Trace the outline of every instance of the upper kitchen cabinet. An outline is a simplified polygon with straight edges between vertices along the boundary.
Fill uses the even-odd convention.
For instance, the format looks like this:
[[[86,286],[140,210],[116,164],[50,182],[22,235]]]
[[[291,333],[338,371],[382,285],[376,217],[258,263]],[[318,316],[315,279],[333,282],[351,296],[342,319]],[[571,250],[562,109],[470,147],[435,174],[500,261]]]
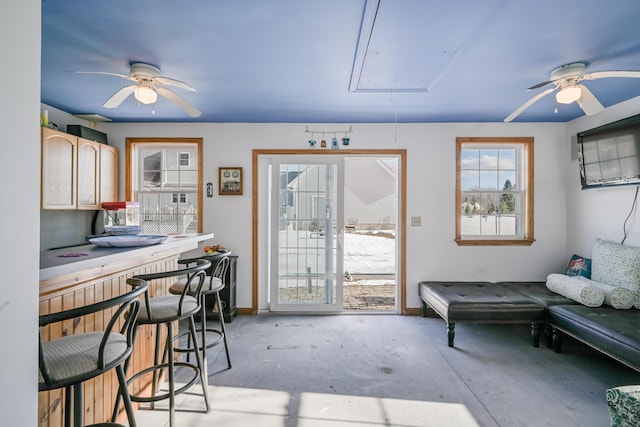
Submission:
[[[109,202],[118,201],[118,151],[116,147],[103,144],[100,144],[100,202]]]
[[[100,188],[99,184],[100,176],[100,143],[82,138],[78,138],[77,149],[77,209],[82,210],[96,210],[100,209]]]
[[[66,210],[70,209],[87,210],[99,210],[103,201],[117,201],[117,170],[118,152],[117,148],[48,128],[42,127],[42,209],[55,210]]]
[[[42,168],[41,179],[41,201],[42,209],[76,209],[77,179],[77,137],[42,126],[41,137]]]

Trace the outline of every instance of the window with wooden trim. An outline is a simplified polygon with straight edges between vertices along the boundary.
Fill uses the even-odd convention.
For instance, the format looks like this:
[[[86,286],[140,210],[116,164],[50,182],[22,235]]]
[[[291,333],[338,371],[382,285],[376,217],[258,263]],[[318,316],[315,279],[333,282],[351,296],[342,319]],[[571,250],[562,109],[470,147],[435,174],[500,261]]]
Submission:
[[[533,138],[529,137],[466,138],[461,137],[456,139],[456,241],[458,245],[530,245],[534,242],[533,225]]]
[[[127,189],[127,200],[138,201],[141,209],[143,234],[178,234],[202,232],[202,138],[127,138]]]

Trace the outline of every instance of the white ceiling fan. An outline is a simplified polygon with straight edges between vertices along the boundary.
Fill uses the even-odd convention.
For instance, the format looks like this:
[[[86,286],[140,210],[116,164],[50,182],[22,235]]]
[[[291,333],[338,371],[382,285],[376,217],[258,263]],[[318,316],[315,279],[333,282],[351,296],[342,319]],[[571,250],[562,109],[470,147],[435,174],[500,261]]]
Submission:
[[[130,64],[130,71],[129,75],[108,72],[76,71],[77,73],[100,74],[116,76],[137,83],[126,86],[119,90],[102,105],[106,108],[117,108],[127,97],[133,93],[137,102],[144,104],[154,104],[157,100],[158,94],[162,95],[179,106],[188,113],[191,117],[199,117],[201,112],[176,93],[163,86],[173,86],[195,92],[195,89],[186,83],[170,78],[161,76],[159,68],[151,64],[136,62]]]
[[[593,80],[601,78],[621,77],[634,78],[640,78],[640,71],[602,71],[589,73],[585,73],[585,63],[571,63],[557,68],[551,72],[550,80],[537,84],[527,89],[527,91],[541,88],[551,84],[555,84],[555,87],[549,88],[538,94],[529,100],[504,119],[504,122],[510,122],[538,100],[551,93],[558,90],[555,96],[557,103],[568,104],[576,101],[586,115],[595,115],[604,109],[603,106],[588,88],[579,82],[583,80]]]

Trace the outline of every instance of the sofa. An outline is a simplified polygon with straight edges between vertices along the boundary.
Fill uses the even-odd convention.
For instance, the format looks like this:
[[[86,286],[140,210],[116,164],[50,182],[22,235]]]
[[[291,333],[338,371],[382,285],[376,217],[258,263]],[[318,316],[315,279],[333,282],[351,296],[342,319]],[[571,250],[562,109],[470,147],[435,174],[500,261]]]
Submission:
[[[598,239],[594,245],[591,260],[574,255],[565,274],[550,274],[545,282],[472,282],[422,281],[419,285],[419,293],[422,303],[422,314],[427,317],[430,309],[446,321],[449,347],[454,347],[455,322],[490,323],[531,323],[532,344],[537,347],[540,337],[544,336],[547,345],[560,354],[563,336],[570,336],[640,372],[640,248],[632,247]]]

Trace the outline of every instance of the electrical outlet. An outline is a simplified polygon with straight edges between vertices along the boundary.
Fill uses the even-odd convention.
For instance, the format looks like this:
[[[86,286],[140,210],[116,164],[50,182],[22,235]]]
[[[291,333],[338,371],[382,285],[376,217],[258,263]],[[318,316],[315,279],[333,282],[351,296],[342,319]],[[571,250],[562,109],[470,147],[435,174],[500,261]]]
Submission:
[[[415,216],[417,217],[411,217],[411,226],[418,227],[422,226],[421,225],[421,217],[419,216]]]

